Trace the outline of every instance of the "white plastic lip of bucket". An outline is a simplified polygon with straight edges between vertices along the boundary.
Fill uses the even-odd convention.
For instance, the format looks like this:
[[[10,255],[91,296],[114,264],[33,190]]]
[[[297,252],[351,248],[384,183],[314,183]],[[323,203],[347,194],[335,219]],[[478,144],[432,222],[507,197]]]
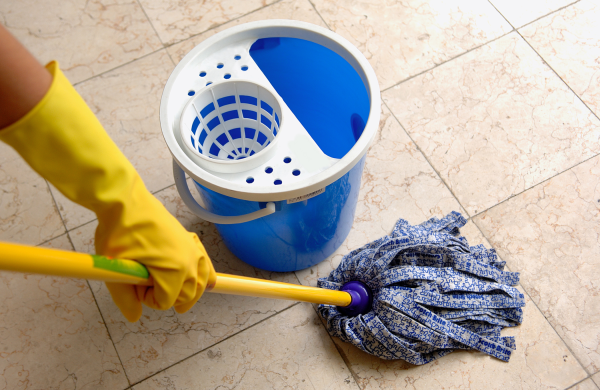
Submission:
[[[194,160],[203,168],[222,173],[235,173],[246,172],[268,161],[272,157],[281,133],[280,124],[284,121],[279,101],[272,92],[253,82],[237,80],[208,85],[193,96],[183,109],[179,126],[185,146],[199,159]],[[242,178],[245,182],[249,174],[244,174]]]
[[[267,20],[244,24],[223,31],[209,38],[196,47],[182,59],[170,76],[162,95],[160,111],[160,118],[163,135],[175,161],[194,180],[204,186],[221,194],[244,200],[265,202],[292,199],[321,190],[347,173],[366,153],[378,130],[381,104],[379,87],[374,71],[362,53],[345,39],[329,30],[308,23],[288,20]],[[251,58],[248,51],[257,38],[284,37],[304,39],[321,45],[337,53],[353,67],[361,78],[369,94],[370,104],[369,116],[361,137],[347,154],[341,159],[334,159],[324,155]],[[201,165],[207,158],[194,153],[181,137],[181,116],[190,99],[187,93],[201,94],[203,90],[224,80],[253,82],[272,92],[280,104],[282,113],[281,132],[276,138],[277,144],[266,147],[264,153],[257,153],[257,162],[260,155],[267,159],[248,171],[236,172],[227,169],[223,172]],[[278,164],[275,175],[267,174],[270,162]],[[296,177],[292,170],[299,162],[302,174]],[[282,183],[274,185],[273,179],[278,179],[278,175],[286,175]],[[288,154],[292,154],[293,164],[283,163]],[[249,178],[255,179],[251,184],[245,181]],[[239,166],[247,159],[242,159]]]

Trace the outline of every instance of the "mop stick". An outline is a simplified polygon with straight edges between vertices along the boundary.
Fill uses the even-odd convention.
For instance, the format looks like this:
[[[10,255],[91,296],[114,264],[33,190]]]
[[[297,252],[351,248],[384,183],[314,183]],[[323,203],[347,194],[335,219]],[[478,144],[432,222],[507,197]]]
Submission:
[[[318,281],[322,289],[220,274],[212,291],[216,292],[324,303],[317,308],[330,333],[366,352],[387,360],[403,359],[412,364],[421,365],[431,362],[457,349],[475,349],[507,362],[517,345],[513,336],[501,336],[500,329],[522,324],[526,296],[515,287],[519,281],[519,274],[504,270],[504,262],[498,259],[495,251],[481,246],[470,246],[457,230],[467,222],[458,212],[452,212],[442,219],[433,218],[420,225],[411,225],[401,218],[390,234],[345,255],[337,269]],[[0,243],[0,269],[145,284],[151,282],[151,276],[143,266],[134,261],[108,259],[104,257]]]
[[[88,279],[139,285],[153,285],[149,273],[145,266],[135,261],[120,259],[113,259],[103,256],[86,254],[75,252],[0,242],[0,270]],[[214,287],[208,291],[215,293],[240,295],[298,301],[347,307],[351,305],[352,299],[351,293],[272,281],[218,273]]]

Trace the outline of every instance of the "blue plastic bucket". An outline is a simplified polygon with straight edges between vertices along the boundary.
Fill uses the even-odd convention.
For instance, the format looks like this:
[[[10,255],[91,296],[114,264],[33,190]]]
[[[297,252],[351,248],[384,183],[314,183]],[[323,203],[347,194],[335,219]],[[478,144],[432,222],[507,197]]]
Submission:
[[[378,86],[373,71],[364,57],[344,39],[322,28],[304,23],[288,21],[264,21],[236,27],[211,37],[186,56],[171,75],[161,102],[161,122],[166,140],[174,157],[174,171],[177,187],[186,205],[201,218],[214,222],[227,247],[244,262],[265,270],[283,272],[303,269],[321,262],[339,247],[350,232],[356,208],[366,153],[378,127],[380,103]],[[205,205],[199,206],[192,197],[185,181],[184,170],[191,176]]]
[[[354,217],[365,159],[364,156],[352,169],[341,178],[329,185],[324,193],[310,199],[290,204],[284,201],[276,201],[276,212],[262,218],[240,224],[215,224],[227,247],[236,257],[253,266],[270,271],[285,272],[298,270],[310,267],[322,261],[334,252],[343,242],[350,232]],[[250,213],[265,207],[265,202],[252,202],[225,196],[195,183],[208,210],[218,215],[237,215]]]

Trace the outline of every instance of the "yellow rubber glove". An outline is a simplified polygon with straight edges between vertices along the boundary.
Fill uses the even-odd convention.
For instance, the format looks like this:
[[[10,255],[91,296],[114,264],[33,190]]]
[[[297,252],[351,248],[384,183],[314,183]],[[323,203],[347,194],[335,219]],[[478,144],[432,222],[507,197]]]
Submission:
[[[187,232],[180,224],[146,188],[137,172],[109,137],[96,117],[59,69],[58,64],[53,62],[46,66],[53,76],[52,85],[41,101],[26,115],[15,123],[0,131],[0,139],[14,148],[34,170],[50,182],[69,199],[95,212],[98,219],[95,241],[96,253],[117,258],[137,260],[148,268],[154,285],[149,287],[107,283],[113,299],[125,317],[132,322],[138,321],[142,312],[142,302],[152,308],[163,310],[173,307],[181,313],[190,309],[200,297],[207,286],[215,285],[216,275],[211,262],[196,234]]]

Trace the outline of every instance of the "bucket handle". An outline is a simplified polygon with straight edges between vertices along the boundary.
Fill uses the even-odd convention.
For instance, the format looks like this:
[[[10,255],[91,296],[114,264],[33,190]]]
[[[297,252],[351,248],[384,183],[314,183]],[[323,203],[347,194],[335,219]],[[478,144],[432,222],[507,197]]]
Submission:
[[[251,221],[272,214],[276,211],[275,203],[271,202],[267,203],[266,207],[248,214],[236,216],[223,216],[215,214],[203,208],[193,197],[188,186],[183,169],[173,159],[173,171],[176,187],[184,203],[192,212],[203,220],[217,224],[237,224]]]

